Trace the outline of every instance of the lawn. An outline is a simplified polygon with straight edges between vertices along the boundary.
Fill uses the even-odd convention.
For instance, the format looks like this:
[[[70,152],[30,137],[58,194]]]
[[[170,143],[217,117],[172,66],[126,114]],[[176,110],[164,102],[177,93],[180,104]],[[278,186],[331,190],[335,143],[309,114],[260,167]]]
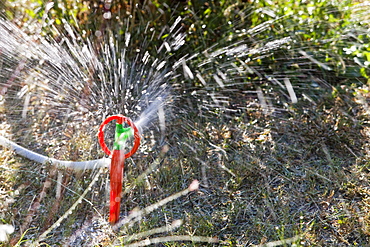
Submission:
[[[56,167],[49,163],[37,164],[4,147],[0,153],[0,225],[12,225],[15,229],[3,246],[21,246],[25,245],[56,246],[223,246],[365,246],[370,242],[369,127],[369,109],[370,91],[368,80],[370,62],[368,20],[369,3],[365,1],[236,1],[139,1],[118,1],[108,5],[67,0],[49,5],[44,1],[2,2],[3,15],[31,38],[24,40],[26,49],[39,54],[44,41],[68,52],[81,73],[92,79],[80,82],[74,71],[58,71],[52,56],[45,61],[20,53],[13,57],[5,52],[10,45],[0,40],[1,135],[33,151],[61,160],[85,160],[103,157],[96,140],[98,126],[103,117],[96,114],[121,109],[112,86],[104,78],[114,81],[118,66],[114,62],[120,48],[126,49],[122,59],[131,61],[128,66],[131,78],[121,92],[125,93],[137,84],[141,94],[157,83],[169,84],[170,98],[163,107],[165,123],[156,119],[144,129],[142,146],[134,156],[126,160],[120,224],[116,226],[109,225],[109,172],[107,168],[79,171]],[[100,61],[112,60],[101,70],[91,71],[89,53],[83,45],[91,41]],[[58,74],[71,76],[70,86],[58,81]],[[134,108],[143,101],[129,95],[126,99]],[[128,32],[131,36],[129,46],[125,44]],[[53,91],[58,88],[63,91],[54,97]],[[107,44],[108,53],[98,44]],[[99,97],[109,89],[112,93]],[[1,31],[0,38],[7,40]]]

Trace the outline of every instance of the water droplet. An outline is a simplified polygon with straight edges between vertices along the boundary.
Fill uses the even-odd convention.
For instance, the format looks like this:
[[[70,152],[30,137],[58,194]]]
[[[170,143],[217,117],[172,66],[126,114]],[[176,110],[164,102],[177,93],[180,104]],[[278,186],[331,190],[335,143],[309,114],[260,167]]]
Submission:
[[[98,30],[96,31],[95,32],[95,36],[100,37],[102,34],[103,33],[99,30]]]
[[[111,19],[111,15],[112,16],[110,11],[109,11],[105,13],[104,12],[103,17],[105,19]]]

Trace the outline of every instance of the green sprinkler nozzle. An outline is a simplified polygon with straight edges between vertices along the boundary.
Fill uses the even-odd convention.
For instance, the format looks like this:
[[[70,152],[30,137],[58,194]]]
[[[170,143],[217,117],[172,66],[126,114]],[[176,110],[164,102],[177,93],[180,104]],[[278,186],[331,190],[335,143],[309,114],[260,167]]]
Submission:
[[[128,138],[133,136],[133,132],[131,127],[124,128],[122,124],[120,124],[116,123],[115,140],[113,145],[113,149],[118,150],[120,150],[124,148],[124,144]]]

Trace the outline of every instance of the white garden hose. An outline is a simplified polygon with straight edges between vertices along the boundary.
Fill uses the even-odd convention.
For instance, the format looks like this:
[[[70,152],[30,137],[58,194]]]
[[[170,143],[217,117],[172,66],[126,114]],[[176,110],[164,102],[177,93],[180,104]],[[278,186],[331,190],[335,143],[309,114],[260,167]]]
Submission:
[[[74,161],[67,161],[59,160],[42,155],[27,149],[13,142],[2,136],[0,136],[0,145],[15,151],[18,154],[30,160],[40,163],[44,164],[45,163],[50,163],[62,167],[76,169],[76,170],[93,169],[103,167],[109,167],[111,160],[110,158],[104,158],[95,160],[81,161],[78,162]]]

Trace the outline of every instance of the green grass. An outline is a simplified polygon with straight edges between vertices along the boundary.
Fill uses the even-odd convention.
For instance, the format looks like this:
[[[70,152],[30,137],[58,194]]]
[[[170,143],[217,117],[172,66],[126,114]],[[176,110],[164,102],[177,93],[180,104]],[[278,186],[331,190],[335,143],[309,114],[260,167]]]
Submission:
[[[224,245],[249,245],[292,238],[298,235],[302,237],[294,242],[299,246],[310,245],[322,246],[346,244],[353,245],[364,245],[369,241],[368,195],[369,177],[368,162],[365,154],[367,134],[363,121],[367,121],[366,108],[350,100],[353,95],[345,92],[334,97],[330,96],[315,105],[306,104],[298,105],[288,114],[278,117],[260,115],[260,110],[252,111],[234,123],[213,123],[204,128],[198,128],[195,136],[187,137],[182,140],[180,146],[172,146],[158,168],[147,177],[147,182],[141,182],[125,196],[127,201],[123,206],[124,211],[131,210],[136,207],[143,208],[187,187],[192,179],[199,179],[201,183],[200,189],[161,207],[124,232],[113,234],[102,230],[106,241],[111,242],[118,236],[126,236],[155,228],[181,218],[185,223],[170,235],[217,236]],[[2,189],[15,201],[4,208],[4,223],[22,224],[31,201],[41,193],[46,176],[56,181],[56,175],[50,175],[49,168],[38,166],[4,150],[3,166],[16,169],[21,164],[22,170],[9,171],[2,167]],[[106,175],[101,177],[86,198],[92,205],[83,201],[46,242],[51,244],[73,235],[76,229],[75,222],[96,215],[96,208],[103,216],[102,221],[106,218],[107,208],[101,206],[104,202],[102,196]],[[57,212],[51,212],[52,205],[55,200],[55,181],[53,181],[44,199],[29,228],[28,237],[36,236],[42,233],[48,227],[41,227],[48,221],[55,222],[77,200],[77,196],[66,191]],[[90,180],[90,174],[75,175],[68,173],[71,181],[67,186],[75,192],[81,194]],[[127,185],[132,184],[133,180],[148,166],[142,161],[137,162],[141,162],[135,167],[128,165]],[[221,136],[226,132],[219,129],[220,124],[229,127],[231,133]],[[13,188],[18,188],[19,195],[12,194]],[[167,246],[182,246],[172,243]],[[50,212],[55,215],[48,219]],[[101,193],[99,197],[92,195]]]
[[[216,41],[222,46],[227,39],[237,40],[234,31],[244,24],[252,28],[271,19],[271,11],[280,16],[293,12],[292,18],[287,17],[271,26],[264,32],[244,37],[253,45],[284,37],[287,32],[302,42],[290,49],[283,49],[270,56],[259,58],[251,57],[250,67],[287,73],[300,97],[298,104],[291,104],[286,99],[284,111],[261,108],[254,98],[241,94],[229,101],[249,105],[233,116],[214,117],[210,114],[202,117],[194,110],[169,123],[166,130],[168,134],[168,150],[159,150],[137,155],[126,163],[125,184],[122,211],[126,216],[143,209],[187,188],[194,179],[200,180],[200,188],[168,202],[145,215],[135,223],[125,225],[118,231],[113,231],[106,221],[108,217],[107,169],[103,170],[81,203],[69,211],[92,182],[97,171],[76,172],[65,170],[57,170],[47,165],[35,164],[5,149],[0,152],[0,224],[13,224],[17,229],[10,237],[14,245],[19,241],[35,241],[66,213],[70,213],[43,241],[52,246],[65,243],[100,245],[127,244],[151,238],[164,241],[161,246],[204,246],[208,244],[188,241],[182,236],[217,237],[221,246],[273,246],[285,244],[289,246],[363,246],[370,242],[369,169],[369,120],[368,103],[370,96],[366,79],[368,72],[364,62],[369,60],[367,54],[367,33],[353,33],[357,40],[341,36],[344,30],[350,30],[355,24],[354,12],[344,7],[352,5],[344,1],[336,6],[338,15],[334,15],[323,21],[324,10],[334,8],[325,1],[315,1],[315,4],[325,4],[323,8],[283,1],[261,1],[250,6],[240,1],[235,5],[230,1],[209,1],[208,5],[192,2],[179,3],[180,7],[172,13],[162,2],[152,1],[165,12],[150,25],[159,32],[173,16],[184,15],[184,25],[193,31],[188,37],[188,52],[208,47]],[[1,133],[15,138],[30,133],[28,148],[62,159],[85,159],[99,155],[89,134],[79,132],[78,128],[71,128],[61,139],[70,141],[49,143],[47,150],[39,150],[36,140],[48,141],[41,124],[25,130],[14,122],[6,106],[1,111]],[[68,10],[65,15],[58,7],[48,14],[59,26],[59,19],[66,18],[69,23],[89,32],[103,25],[96,16],[96,23],[85,17],[86,2],[73,5],[72,1],[63,1]],[[19,21],[26,24],[41,20],[45,3],[33,1],[42,7],[39,13],[25,6],[15,6],[24,16]],[[323,63],[331,67],[334,71],[326,71],[313,62],[305,64],[296,52],[303,47]],[[259,87],[266,93],[271,86],[259,82],[260,78],[252,74],[238,79],[247,85],[245,91]],[[308,70],[313,72],[312,78],[331,83],[327,86],[312,87],[300,82],[300,75]],[[144,30],[146,10],[135,14],[132,30]],[[160,229],[156,232],[151,230],[168,225],[181,218],[183,224],[167,232]],[[225,24],[229,19],[240,20],[243,12],[252,14],[235,26]],[[272,87],[271,100],[278,102],[283,98],[277,89]],[[149,235],[130,242],[129,237],[144,232]],[[357,43],[356,49],[347,53],[343,50]],[[120,15],[124,8],[120,5],[113,14]],[[307,16],[307,7],[315,7],[311,16]],[[194,83],[189,90],[199,89],[202,85]],[[185,241],[168,241],[173,235]],[[20,228],[23,224],[27,232],[23,236]],[[182,81],[184,89],[189,86],[186,81]],[[304,99],[302,93],[309,96],[311,100]],[[220,114],[221,109],[211,109]],[[291,28],[284,34],[284,27]],[[286,8],[274,8],[283,4]],[[295,25],[301,21],[306,25]],[[262,12],[254,11],[263,7]],[[153,12],[151,18],[157,18]],[[50,30],[44,29],[46,35]],[[344,20],[337,25],[339,19]]]

